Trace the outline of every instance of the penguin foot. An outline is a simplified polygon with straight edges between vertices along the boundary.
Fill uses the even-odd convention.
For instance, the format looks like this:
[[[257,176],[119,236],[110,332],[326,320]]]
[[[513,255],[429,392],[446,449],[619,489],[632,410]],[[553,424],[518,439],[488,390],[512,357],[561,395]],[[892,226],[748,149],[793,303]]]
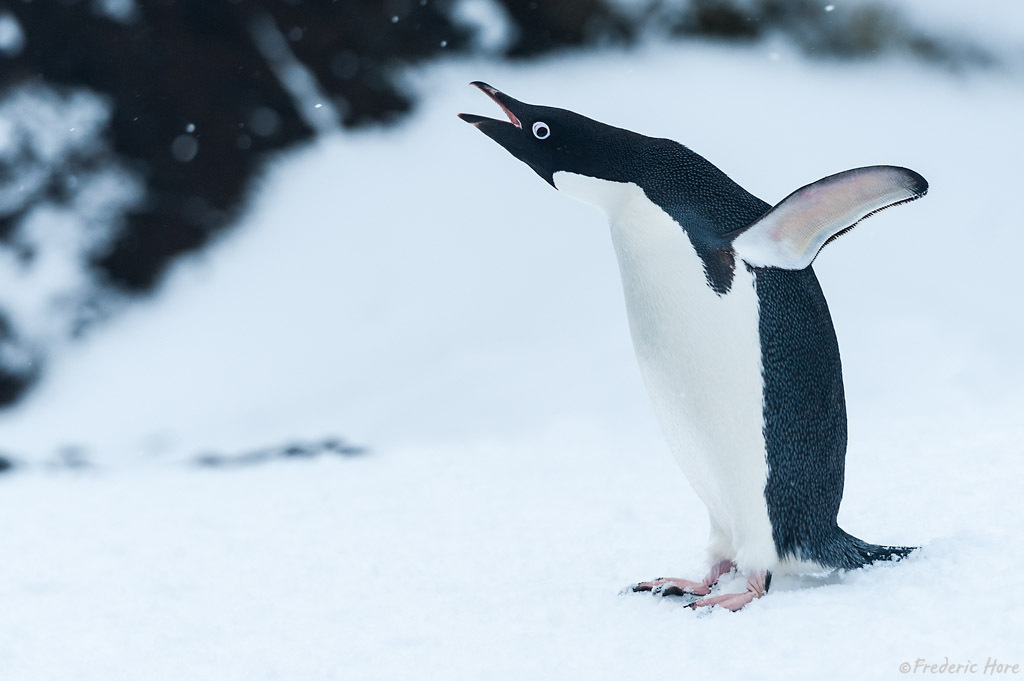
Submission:
[[[660,578],[645,582],[640,582],[632,587],[632,591],[637,592],[651,591],[653,595],[670,596],[690,595],[703,596],[710,594],[712,588],[722,576],[732,571],[736,566],[732,561],[722,560],[715,564],[701,582],[678,578]]]
[[[671,596],[692,595],[703,596],[710,593],[711,588],[703,582],[699,582],[680,578],[659,578],[654,580],[638,583],[631,588],[635,592],[651,591],[653,595]]]
[[[747,588],[745,592],[737,594],[725,594],[696,601],[688,606],[694,608],[720,606],[734,612],[740,610],[751,602],[767,593],[771,578],[771,572],[753,573],[748,579]]]

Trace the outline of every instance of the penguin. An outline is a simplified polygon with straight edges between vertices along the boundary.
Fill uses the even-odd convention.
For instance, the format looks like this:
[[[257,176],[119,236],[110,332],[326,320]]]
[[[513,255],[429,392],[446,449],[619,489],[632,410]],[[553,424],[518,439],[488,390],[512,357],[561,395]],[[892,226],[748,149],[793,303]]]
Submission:
[[[882,165],[845,170],[798,189],[773,207],[751,194],[706,159],[676,141],[650,137],[599,122],[567,110],[523,103],[482,82],[474,82],[507,116],[508,122],[462,112],[459,117],[491,138],[563,194],[601,208],[607,216],[622,282],[628,322],[638,365],[665,438],[690,485],[707,508],[710,528],[707,552],[710,569],[702,580],[661,578],[636,584],[632,590],[690,597],[690,608],[719,606],[735,612],[768,592],[773,571],[783,567],[847,570],[907,556],[915,547],[873,545],[844,532],[836,522],[844,488],[847,418],[839,348],[829,310],[811,264],[824,247],[876,212],[923,197],[929,185],[921,175],[907,168]],[[745,592],[710,595],[721,578],[736,571],[747,579]]]

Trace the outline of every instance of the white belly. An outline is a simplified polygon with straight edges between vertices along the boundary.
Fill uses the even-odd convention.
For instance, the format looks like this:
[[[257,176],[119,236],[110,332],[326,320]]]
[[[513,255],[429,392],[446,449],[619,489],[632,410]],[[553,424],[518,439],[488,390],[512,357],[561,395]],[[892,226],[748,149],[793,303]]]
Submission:
[[[764,494],[768,468],[763,431],[761,356],[758,322],[759,309],[752,273],[739,261],[729,293],[719,296],[709,287],[701,260],[684,231],[669,215],[646,198],[640,187],[561,173],[555,176],[557,188],[606,209],[622,280],[629,325],[639,365],[662,428],[676,459],[696,492],[708,508],[712,526],[711,549],[713,559],[730,558],[745,570],[770,569],[777,561]]]

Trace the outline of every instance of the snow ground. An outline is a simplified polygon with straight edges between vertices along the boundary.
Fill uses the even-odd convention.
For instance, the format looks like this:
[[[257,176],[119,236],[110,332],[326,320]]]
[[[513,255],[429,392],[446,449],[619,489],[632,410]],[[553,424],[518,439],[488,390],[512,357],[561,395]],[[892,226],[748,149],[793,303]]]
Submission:
[[[66,352],[28,403],[0,418],[3,448],[26,464],[22,472],[1,477],[0,679],[608,678],[897,678],[901,662],[1024,662],[1024,599],[1015,577],[1024,554],[1019,501],[1024,367],[1018,355],[1023,322],[1016,257],[1024,245],[1020,219],[1004,200],[1019,193],[1023,91],[1018,73],[949,75],[901,62],[813,65],[774,45],[742,49],[669,47],[560,59],[517,68],[455,61],[425,70],[408,85],[430,94],[418,114],[396,131],[329,137],[284,159],[261,182],[242,228],[211,252],[179,267],[159,295]],[[467,81],[483,79],[523,100],[568,107],[613,124],[681,140],[770,202],[828,173],[877,162],[909,165],[929,178],[932,190],[924,200],[877,216],[825,250],[815,266],[830,302],[842,347],[852,425],[843,527],[866,540],[926,546],[904,563],[826,577],[778,577],[771,595],[741,613],[694,614],[676,601],[617,592],[631,582],[660,575],[699,576],[706,528],[705,513],[672,462],[648,408],[629,345],[614,257],[600,214],[562,197],[453,114],[462,111],[501,115]],[[193,456],[331,435],[371,446],[367,455],[215,471],[189,466]],[[50,470],[45,463],[72,446],[97,465],[85,471]]]
[[[699,574],[705,517],[662,451],[612,447],[588,430],[567,430],[530,441],[381,453],[361,458],[264,467],[235,472],[137,471],[79,476],[23,475],[4,484],[0,507],[7,521],[0,532],[5,550],[0,647],[3,679],[441,679],[898,678],[898,664],[908,660],[1020,660],[1021,596],[1015,580],[1021,533],[1003,514],[1018,485],[993,467],[1013,464],[1009,456],[969,451],[978,465],[945,477],[916,467],[911,452],[892,477],[854,475],[844,516],[848,528],[875,539],[928,542],[925,550],[903,563],[830,578],[778,577],[771,595],[740,614],[712,612],[700,617],[673,600],[617,592],[634,580],[666,574]],[[951,447],[928,453],[949,460],[964,450]]]

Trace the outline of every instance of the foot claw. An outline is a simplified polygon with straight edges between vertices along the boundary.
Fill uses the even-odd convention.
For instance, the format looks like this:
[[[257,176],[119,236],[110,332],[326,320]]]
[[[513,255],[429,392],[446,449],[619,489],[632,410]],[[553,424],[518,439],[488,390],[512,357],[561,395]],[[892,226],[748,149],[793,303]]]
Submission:
[[[656,585],[661,582],[665,578],[656,578],[658,579],[638,583],[632,586],[632,591],[634,592],[653,591]]]

